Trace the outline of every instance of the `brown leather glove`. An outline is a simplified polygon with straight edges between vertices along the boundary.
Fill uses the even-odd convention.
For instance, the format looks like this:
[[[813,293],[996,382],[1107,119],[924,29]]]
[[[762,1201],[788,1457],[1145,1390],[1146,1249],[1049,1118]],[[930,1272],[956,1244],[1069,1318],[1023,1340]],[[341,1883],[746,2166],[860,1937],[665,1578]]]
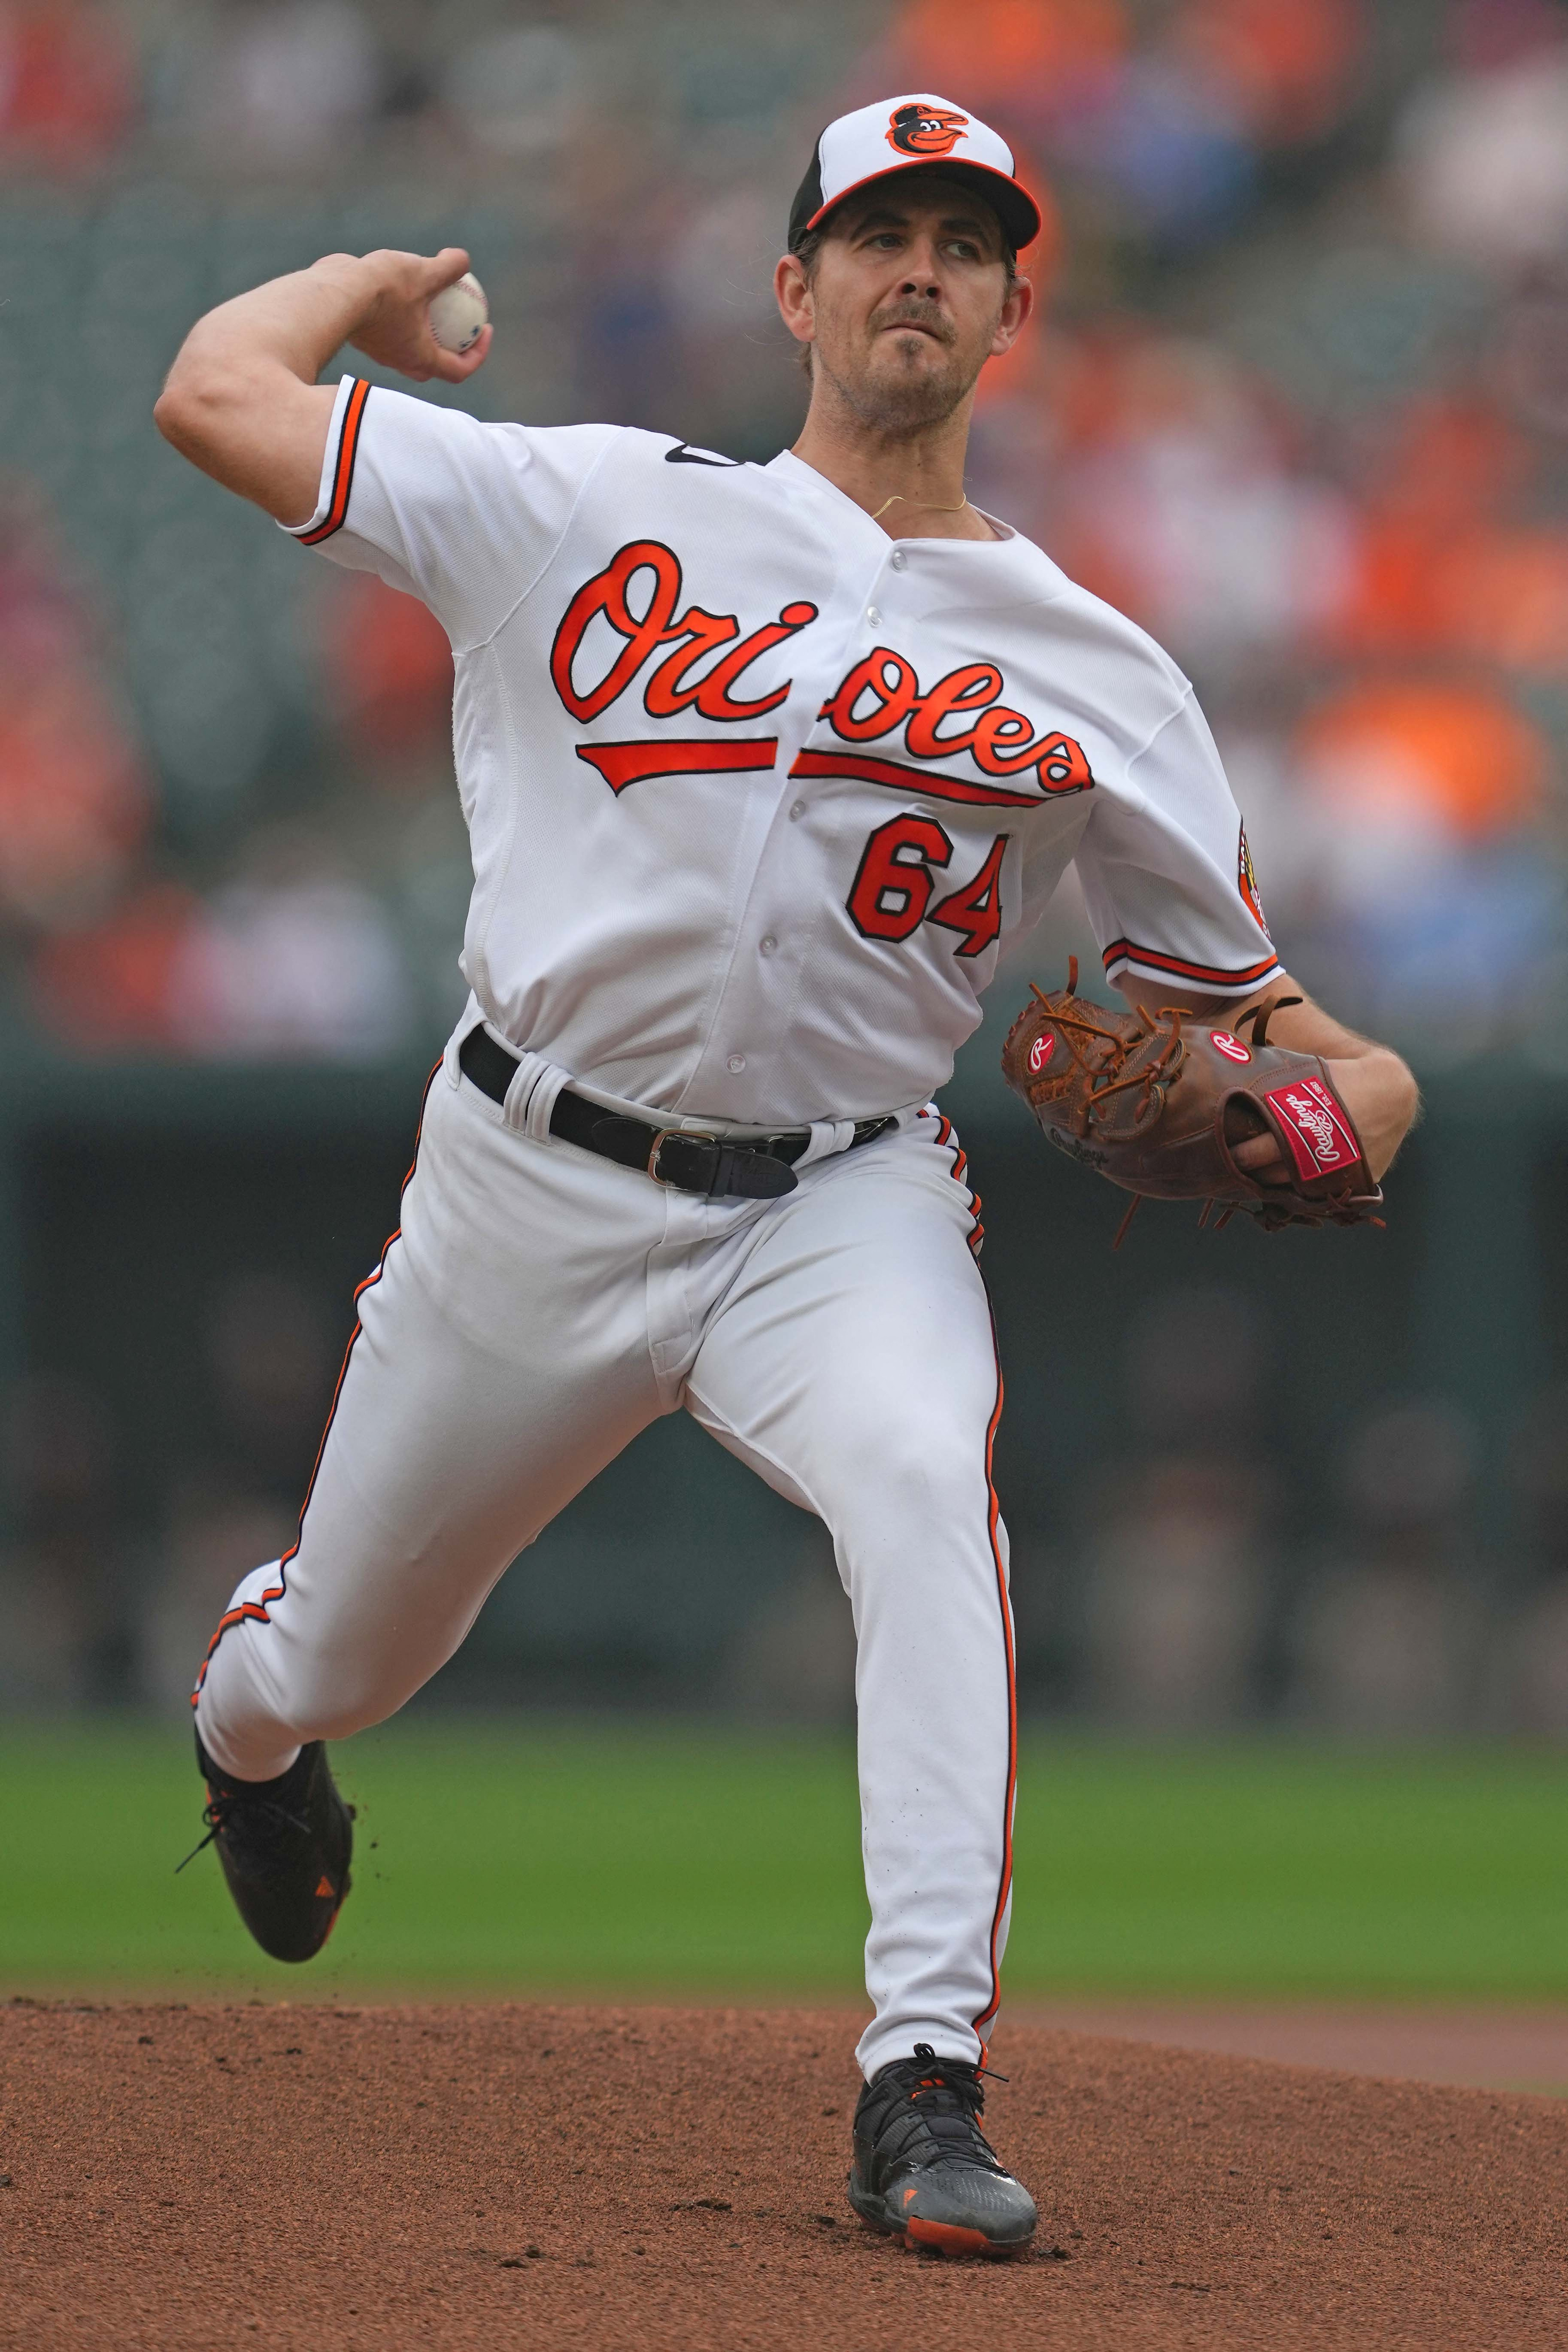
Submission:
[[[1175,1007],[1147,1017],[1077,997],[1078,963],[1072,958],[1067,989],[1046,994],[1037,988],[1007,1034],[1001,1061],[1005,1082],[1026,1102],[1050,1142],[1137,1196],[1202,1200],[1222,1226],[1239,1208],[1266,1228],[1383,1221],[1373,1213],[1383,1202],[1350,1114],[1336,1094],[1321,1057],[1268,1045],[1266,1030],[1275,1010],[1300,998],[1270,997],[1238,1023],[1249,1040]],[[1231,1147],[1271,1130],[1291,1180],[1285,1185],[1263,1183],[1235,1163]],[[1116,1237],[1120,1244],[1139,1202],[1135,1197]]]

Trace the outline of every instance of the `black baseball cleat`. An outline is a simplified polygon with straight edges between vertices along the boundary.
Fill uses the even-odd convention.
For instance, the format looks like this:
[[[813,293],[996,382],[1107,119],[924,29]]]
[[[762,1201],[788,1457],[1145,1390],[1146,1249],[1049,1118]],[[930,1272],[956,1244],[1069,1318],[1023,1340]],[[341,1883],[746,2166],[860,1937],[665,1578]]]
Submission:
[[[248,1930],[265,1951],[279,1961],[304,1962],[322,1948],[352,1885],[353,1811],[337,1792],[321,1740],[306,1744],[288,1771],[268,1781],[242,1781],[222,1772],[206,1755],[197,1735],[196,1759],[207,1784],[207,1836],[193,1853],[215,1843],[231,1895]]]
[[[930,2045],[919,2043],[912,2058],[884,2066],[860,2094],[854,2120],[854,2161],[848,2182],[848,2200],[864,2223],[900,2240],[908,2252],[924,2248],[944,2256],[1006,2257],[1026,2251],[1037,2225],[1037,2207],[1027,2191],[1000,2165],[979,2126],[984,2097],[977,2068],[964,2062],[936,2058]]]

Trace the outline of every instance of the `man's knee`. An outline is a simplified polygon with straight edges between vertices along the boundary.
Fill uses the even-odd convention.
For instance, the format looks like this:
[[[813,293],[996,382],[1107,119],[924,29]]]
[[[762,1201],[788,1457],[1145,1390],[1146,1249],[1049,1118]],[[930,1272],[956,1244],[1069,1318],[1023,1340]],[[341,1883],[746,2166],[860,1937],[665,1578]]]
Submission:
[[[989,1500],[985,1426],[938,1412],[894,1411],[875,1415],[847,1414],[835,1424],[828,1454],[830,1491],[819,1499],[832,1524],[847,1534],[867,1524],[885,1527],[893,1522],[944,1528],[987,1514]]]
[[[301,1741],[344,1738],[381,1722],[396,1711],[417,1686],[394,1662],[359,1649],[324,1643],[301,1653],[300,1645],[293,1645],[282,1690],[290,1727]]]
[[[201,1687],[201,1706],[258,1736],[262,1725],[296,1743],[342,1738],[385,1718],[409,1696],[389,1660],[378,1657],[354,1639],[335,1637],[330,1629],[252,1621],[226,1631],[209,1659]]]

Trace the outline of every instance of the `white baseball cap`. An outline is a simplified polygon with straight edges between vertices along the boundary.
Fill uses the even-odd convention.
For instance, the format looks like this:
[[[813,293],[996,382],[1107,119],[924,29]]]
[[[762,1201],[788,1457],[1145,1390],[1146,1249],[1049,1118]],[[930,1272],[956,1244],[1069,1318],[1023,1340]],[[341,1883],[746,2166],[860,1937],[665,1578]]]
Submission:
[[[790,212],[789,245],[792,251],[843,199],[871,183],[910,169],[938,167],[948,176],[969,183],[992,205],[1016,253],[1038,236],[1042,218],[1037,205],[1016,177],[1014,154],[1005,142],[987,125],[940,98],[914,92],[878,101],[836,120],[822,132]]]

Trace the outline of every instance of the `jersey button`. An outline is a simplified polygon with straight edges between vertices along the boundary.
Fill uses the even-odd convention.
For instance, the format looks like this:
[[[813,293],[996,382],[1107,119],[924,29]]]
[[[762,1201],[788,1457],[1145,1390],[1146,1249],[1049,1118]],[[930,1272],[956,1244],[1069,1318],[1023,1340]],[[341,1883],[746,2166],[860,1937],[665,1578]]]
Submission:
[[[879,625],[881,615],[879,608],[875,604],[868,606],[866,616],[868,623],[873,626]]]
[[[738,1075],[744,1071],[745,1066],[745,1057],[738,1053],[728,1056],[727,1066],[731,1074]]]
[[[805,810],[805,803],[802,800],[796,800],[788,810],[788,817],[791,822],[798,821],[804,814]]]
[[[901,572],[906,568],[907,557],[903,550],[895,548],[889,558],[890,566],[896,572]]]
[[[775,937],[770,934],[763,937],[760,943],[760,951],[764,956],[770,956],[775,952],[778,944]]]

